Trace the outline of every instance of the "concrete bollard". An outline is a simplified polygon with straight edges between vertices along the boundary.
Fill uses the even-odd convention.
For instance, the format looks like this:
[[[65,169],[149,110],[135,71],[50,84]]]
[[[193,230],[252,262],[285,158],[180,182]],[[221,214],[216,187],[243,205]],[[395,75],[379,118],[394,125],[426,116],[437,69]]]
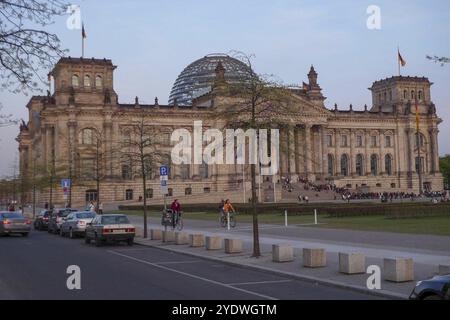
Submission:
[[[272,258],[273,262],[289,262],[294,261],[294,253],[293,248],[291,245],[287,244],[275,244],[277,245],[272,245]]]
[[[223,241],[221,237],[217,236],[209,236],[205,237],[205,244],[206,250],[218,250],[222,249],[223,243]]]
[[[150,232],[150,236],[151,240],[162,240],[162,230],[158,229],[151,229]]]
[[[339,271],[340,273],[351,274],[362,274],[366,272],[365,263],[365,255],[361,253],[339,253]]]
[[[408,282],[414,280],[414,264],[413,259],[409,258],[384,258],[384,270],[385,280],[392,282]]]
[[[189,237],[190,246],[193,247],[204,247],[205,245],[204,236],[201,234],[191,234]]]
[[[138,237],[143,238],[144,236],[144,232],[143,228],[137,227],[135,229],[135,237]]]
[[[439,275],[450,275],[450,265],[439,265]]]
[[[225,253],[229,254],[238,253],[242,253],[243,251],[243,244],[242,240],[234,239],[225,239]]]
[[[165,242],[174,242],[175,240],[175,232],[173,231],[163,231],[162,234],[162,241]]]
[[[185,245],[190,243],[189,240],[189,235],[187,233],[181,232],[176,232],[175,235],[175,241],[176,245]]]
[[[313,268],[325,267],[326,265],[326,253],[325,249],[319,248],[315,249],[309,248],[304,248],[303,251],[303,265],[304,267]]]

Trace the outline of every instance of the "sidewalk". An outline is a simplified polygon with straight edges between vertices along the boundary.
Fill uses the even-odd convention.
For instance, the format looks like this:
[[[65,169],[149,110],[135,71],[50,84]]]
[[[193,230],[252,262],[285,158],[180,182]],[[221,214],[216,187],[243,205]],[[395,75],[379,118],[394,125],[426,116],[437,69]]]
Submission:
[[[244,246],[244,254],[225,254],[223,250],[217,251],[208,251],[203,248],[191,248],[186,245],[179,246],[146,239],[137,239],[136,243],[210,259],[217,259],[223,262],[241,265],[309,280],[367,292],[366,282],[369,275],[346,275],[338,272],[338,252],[360,252],[366,254],[366,265],[379,265],[383,273],[383,258],[402,257],[413,258],[415,265],[415,277],[416,281],[430,278],[437,274],[439,264],[450,265],[450,237],[424,236],[374,232],[365,232],[293,226],[260,225],[260,238],[262,257],[258,259],[251,258],[252,246],[252,232],[250,224],[241,224],[235,229],[229,230],[216,227],[217,223],[210,221],[191,221],[186,221],[183,232],[220,236],[224,238],[242,239]],[[316,269],[302,268],[302,251],[304,247],[311,248],[324,248],[327,252],[327,267]],[[417,282],[399,283],[393,283],[382,280],[382,290],[371,293],[379,294],[393,298],[407,298]],[[294,247],[295,261],[287,263],[272,263],[271,245],[282,243],[290,244]],[[159,219],[151,218],[148,227],[156,229],[164,229],[159,223]],[[143,228],[142,217],[130,217],[133,223],[138,227]],[[419,245],[416,241],[412,241],[418,237],[423,239],[423,245]],[[314,230],[314,238],[310,237]],[[433,242],[437,250],[433,249]]]

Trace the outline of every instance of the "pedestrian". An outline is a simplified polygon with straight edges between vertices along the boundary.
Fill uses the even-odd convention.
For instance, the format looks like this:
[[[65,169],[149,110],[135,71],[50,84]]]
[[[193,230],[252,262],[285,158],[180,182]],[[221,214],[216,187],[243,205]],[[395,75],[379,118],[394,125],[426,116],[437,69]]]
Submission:
[[[309,202],[309,197],[307,196],[304,197],[306,203],[308,204]]]
[[[95,212],[95,206],[92,200],[89,205],[89,211],[91,212]]]
[[[181,214],[181,206],[177,199],[176,199],[172,202],[171,207],[171,209],[173,214],[172,223],[174,230],[178,222],[178,219]]]
[[[103,204],[101,201],[98,206],[98,211],[100,212],[98,212],[100,215],[103,214]]]

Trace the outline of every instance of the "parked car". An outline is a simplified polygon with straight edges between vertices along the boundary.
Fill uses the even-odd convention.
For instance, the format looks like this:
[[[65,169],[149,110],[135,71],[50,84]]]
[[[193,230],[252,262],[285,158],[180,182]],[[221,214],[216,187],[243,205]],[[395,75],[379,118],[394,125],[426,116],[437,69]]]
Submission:
[[[36,230],[40,230],[40,231],[48,229],[48,225],[51,213],[51,211],[49,210],[42,210],[37,216],[34,222],[34,229]]]
[[[61,209],[53,209],[53,210],[48,223],[48,232],[50,233],[59,234],[60,227],[63,222],[63,218],[67,217],[71,212],[75,212],[78,210],[67,208],[63,208]]]
[[[100,246],[106,242],[114,242],[125,241],[129,246],[133,245],[135,234],[135,227],[130,222],[126,215],[116,214],[110,214],[106,215],[98,215],[86,226],[85,241],[88,245],[94,239],[96,246]]]
[[[68,234],[70,238],[74,238],[77,236],[85,234],[87,224],[92,222],[92,221],[96,216],[95,212],[85,211],[80,212],[74,212],[70,213],[67,217],[63,218],[63,222],[60,227],[60,236],[64,236]]]
[[[20,212],[0,212],[0,235],[20,234],[26,238],[31,230],[31,221],[23,216]]]
[[[446,275],[442,276],[436,276],[429,280],[419,281],[410,296],[410,300],[450,300],[450,275]]]

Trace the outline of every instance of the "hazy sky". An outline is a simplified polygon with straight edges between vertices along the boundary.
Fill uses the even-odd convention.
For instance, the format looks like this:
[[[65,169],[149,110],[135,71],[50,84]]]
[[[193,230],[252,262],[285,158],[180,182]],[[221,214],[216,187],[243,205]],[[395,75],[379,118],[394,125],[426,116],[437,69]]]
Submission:
[[[312,63],[319,74],[319,82],[327,99],[326,104],[329,108],[336,103],[342,108],[347,108],[351,102],[356,109],[362,109],[364,104],[372,105],[369,88],[373,81],[397,74],[396,52],[398,44],[408,65],[402,69],[402,75],[427,76],[433,83],[432,98],[442,119],[439,141],[441,154],[450,153],[450,65],[442,67],[425,59],[427,53],[450,57],[450,0],[406,1],[316,1],[284,0],[272,1],[250,0],[150,0],[88,0],[72,2],[80,5],[88,37],[86,41],[86,57],[109,58],[118,66],[115,73],[115,89],[119,95],[119,102],[132,102],[137,95],[142,103],[152,103],[156,95],[162,104],[167,102],[170,90],[179,73],[191,62],[210,53],[226,53],[234,49],[255,55],[254,66],[257,73],[274,74],[286,83],[299,84],[307,79],[306,75]],[[14,139],[18,133],[18,127],[0,128],[0,176],[10,175],[17,150],[17,144]],[[70,50],[69,55],[79,57],[81,53],[81,39],[79,30],[69,30],[66,26],[66,17],[58,18],[51,30],[58,34],[64,47]],[[22,94],[16,95],[0,90],[0,101],[4,106],[4,111],[28,121],[26,104],[30,97]],[[369,30],[365,24],[369,16],[366,12],[368,5],[378,5],[381,9],[381,30]]]

